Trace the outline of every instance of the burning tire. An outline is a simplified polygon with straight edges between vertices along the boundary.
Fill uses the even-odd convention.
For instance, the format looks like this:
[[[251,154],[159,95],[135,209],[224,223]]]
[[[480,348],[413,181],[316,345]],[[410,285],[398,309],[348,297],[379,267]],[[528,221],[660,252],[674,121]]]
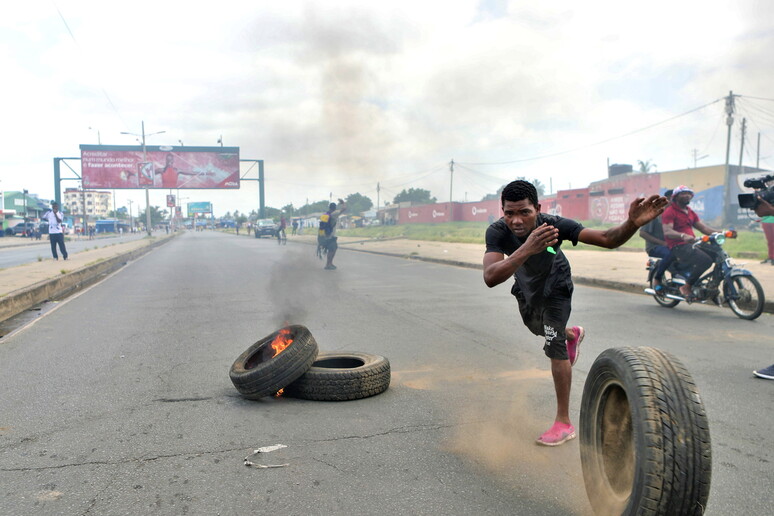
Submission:
[[[297,380],[288,386],[285,391],[286,395],[310,400],[327,401],[340,401],[360,399],[380,394],[388,388],[390,383],[390,363],[385,357],[365,353],[353,352],[343,352],[341,353],[323,353],[319,355],[309,370]]]
[[[609,348],[595,360],[588,375],[583,392],[580,416],[580,439],[582,468],[587,494],[596,514],[653,515],[671,514],[688,515],[703,514],[709,494],[711,475],[711,452],[708,422],[700,396],[689,373],[674,356],[654,348]]]
[[[252,399],[273,395],[300,377],[310,368],[318,353],[318,345],[307,328],[299,325],[291,325],[256,342],[238,357],[231,367],[230,376],[232,382],[239,392],[247,398]]]

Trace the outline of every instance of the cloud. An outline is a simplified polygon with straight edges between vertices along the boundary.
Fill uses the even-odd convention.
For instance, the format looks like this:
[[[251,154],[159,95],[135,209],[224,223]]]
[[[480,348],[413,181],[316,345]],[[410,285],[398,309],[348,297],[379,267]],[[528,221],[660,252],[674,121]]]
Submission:
[[[598,143],[693,109],[734,92],[767,98],[772,80],[773,7],[756,1],[722,2],[710,9],[698,2],[631,4],[602,0],[580,4],[564,1],[544,4],[500,1],[443,3],[423,1],[365,4],[355,1],[318,3],[298,1],[248,4],[226,0],[215,9],[178,2],[113,4],[85,1],[60,2],[58,10],[22,7],[0,22],[0,64],[6,77],[0,138],[11,145],[0,161],[4,189],[32,188],[44,197],[53,195],[51,157],[77,156],[79,143],[96,143],[98,129],[104,144],[134,144],[134,139],[119,132],[139,132],[143,120],[148,133],[167,131],[148,140],[154,144],[215,145],[221,134],[226,145],[240,146],[242,158],[265,159],[268,205],[280,206],[357,192],[374,197],[377,180],[387,200],[404,188],[423,187],[445,202],[449,188],[449,160],[469,163],[519,162],[501,165],[472,165],[455,173],[455,197],[477,199],[516,176],[536,177],[560,189],[604,178],[607,159],[620,163],[651,159],[664,171],[690,165],[694,147],[711,156],[704,163],[724,161],[722,105],[717,104],[648,131],[602,144]],[[256,184],[248,183],[238,193],[192,192],[193,200],[211,200],[225,211],[257,209]],[[748,114],[762,131],[771,131],[773,121],[763,115],[766,105],[747,104]],[[152,203],[163,203],[162,193],[153,193]]]

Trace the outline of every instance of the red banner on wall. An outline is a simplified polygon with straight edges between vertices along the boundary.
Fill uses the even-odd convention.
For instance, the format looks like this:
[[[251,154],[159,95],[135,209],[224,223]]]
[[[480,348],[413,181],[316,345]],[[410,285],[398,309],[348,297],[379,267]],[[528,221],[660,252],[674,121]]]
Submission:
[[[81,165],[84,188],[128,189],[139,188],[211,189],[240,188],[239,147],[187,147],[145,146],[145,153],[142,146],[119,146],[81,145]]]

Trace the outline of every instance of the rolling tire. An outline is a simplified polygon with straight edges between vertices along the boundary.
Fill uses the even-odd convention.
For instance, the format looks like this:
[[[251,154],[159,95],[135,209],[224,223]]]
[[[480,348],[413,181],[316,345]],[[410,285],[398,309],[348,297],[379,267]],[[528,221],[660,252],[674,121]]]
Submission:
[[[382,393],[389,387],[391,374],[389,361],[384,357],[365,353],[353,352],[337,352],[333,353],[321,353],[308,371],[284,390],[286,395],[304,399],[322,401],[345,401],[365,398]]]
[[[299,325],[292,325],[288,327],[293,341],[287,348],[275,356],[271,344],[279,332],[275,332],[252,345],[235,360],[230,370],[230,377],[233,384],[242,395],[249,399],[256,399],[267,396],[273,395],[300,377],[310,368],[318,353],[317,343],[307,328]]]
[[[596,514],[613,515],[700,515],[704,513],[710,489],[711,471],[711,452],[709,427],[703,404],[690,374],[674,356],[654,348],[624,348],[607,349],[593,363],[585,383],[581,404],[579,437],[584,481],[589,500]]]

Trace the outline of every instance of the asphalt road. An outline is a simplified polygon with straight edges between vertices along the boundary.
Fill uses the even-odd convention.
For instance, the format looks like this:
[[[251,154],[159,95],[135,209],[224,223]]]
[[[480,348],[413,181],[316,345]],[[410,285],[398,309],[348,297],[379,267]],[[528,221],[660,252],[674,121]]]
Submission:
[[[532,440],[551,424],[555,405],[551,380],[541,342],[521,326],[508,286],[486,289],[480,271],[345,251],[336,256],[338,271],[324,271],[311,246],[278,246],[276,241],[205,232],[185,233],[61,306],[0,345],[0,514],[80,515],[167,514],[527,514],[532,515],[591,514],[583,486],[577,440],[557,448],[537,447]],[[648,297],[577,286],[572,321],[588,328],[573,384],[572,415],[577,422],[583,382],[594,358],[608,346],[653,345],[677,355],[692,372],[708,411],[713,445],[713,481],[707,515],[769,513],[773,483],[774,382],[752,379],[751,370],[774,362],[774,320],[768,314],[753,322],[740,320],[729,311],[695,306],[688,310],[661,309]],[[238,396],[227,375],[232,362],[249,345],[284,325],[284,321],[309,326],[322,351],[349,350],[387,355],[393,370],[391,389],[377,397],[351,402],[330,403],[281,398],[247,401]],[[290,464],[276,469],[245,468],[243,458],[255,448],[282,443],[289,447],[256,459],[265,464]]]
[[[40,259],[47,260],[52,259],[52,255],[48,235],[43,235],[41,241],[29,240],[28,245],[4,245],[0,240],[0,268],[6,268],[39,261]],[[100,247],[145,238],[146,233],[136,233],[121,236],[103,237],[92,240],[72,238],[64,244],[69,254],[74,254],[82,251],[87,248],[91,249],[96,246]],[[12,242],[15,244],[25,239],[20,237],[3,237],[10,239],[19,239]],[[62,257],[58,247],[57,252],[61,261]]]

